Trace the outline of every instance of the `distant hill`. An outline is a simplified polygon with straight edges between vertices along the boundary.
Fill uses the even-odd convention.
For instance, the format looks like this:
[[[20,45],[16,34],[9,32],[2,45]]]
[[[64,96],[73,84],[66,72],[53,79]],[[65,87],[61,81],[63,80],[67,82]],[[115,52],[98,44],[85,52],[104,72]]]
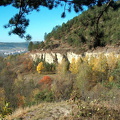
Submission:
[[[30,43],[26,42],[23,42],[19,43],[15,42],[17,43],[11,42],[0,42],[0,50],[11,49],[24,48],[28,49],[26,48],[28,48],[28,44]]]
[[[14,42],[16,43],[12,42],[0,42],[0,56],[4,56],[18,54],[23,53],[28,51],[28,44],[30,43],[26,42],[22,42],[20,43]]]

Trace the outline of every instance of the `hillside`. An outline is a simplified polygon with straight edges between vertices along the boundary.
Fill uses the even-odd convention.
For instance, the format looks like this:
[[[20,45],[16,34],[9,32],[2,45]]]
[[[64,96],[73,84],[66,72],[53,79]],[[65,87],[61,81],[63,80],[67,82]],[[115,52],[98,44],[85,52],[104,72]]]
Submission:
[[[110,8],[104,14],[102,18],[100,18],[99,25],[99,30],[96,37],[96,25],[94,19],[94,15],[99,14],[102,8],[94,7],[94,8],[87,10],[77,17],[74,18],[61,26],[56,26],[52,31],[52,32],[45,35],[45,41],[39,42],[30,42],[28,46],[29,52],[21,54],[10,55],[5,57],[0,57],[0,119],[13,120],[119,120],[120,116],[120,43],[120,38],[119,34],[120,28],[119,23],[120,19],[119,15],[120,11],[117,6],[115,11]],[[14,48],[14,44],[9,44],[10,48]],[[5,43],[0,43],[3,48],[5,48]],[[120,2],[116,2],[118,7],[119,5]]]
[[[39,120],[37,119],[44,120],[79,120],[79,119],[83,120],[87,119],[94,120],[105,120],[109,119],[118,120],[120,116],[120,73],[120,53],[117,58],[114,53],[109,53],[109,56],[104,56],[103,54],[96,58],[91,56],[90,62],[87,56],[77,60],[77,62],[73,58],[71,63],[69,63],[63,59],[61,64],[49,63],[42,60],[43,66],[39,66],[39,63],[41,63],[41,59],[38,59],[34,62],[29,55],[32,53],[27,53],[22,55],[9,56],[5,58],[0,58],[1,65],[0,66],[0,97],[1,95],[0,103],[1,107],[0,108],[0,116],[7,117],[4,119],[11,120],[19,119],[26,120]],[[9,105],[5,105],[5,100],[11,104]],[[11,114],[10,117],[5,115]],[[10,110],[12,110],[12,114],[11,113]]]
[[[38,46],[38,48],[43,48],[48,49],[48,48],[52,49],[60,47],[63,48],[80,48],[86,50],[98,47],[98,46],[103,47],[107,45],[120,45],[120,35],[119,30],[120,32],[120,23],[119,25],[120,17],[119,15],[120,11],[119,5],[120,7],[120,1],[118,1],[116,7],[115,7],[116,9],[111,8],[111,7],[106,10],[103,15],[99,20],[98,24],[96,23],[98,19],[97,19],[101,12],[104,8],[104,6],[100,7],[96,7],[96,6],[90,9],[89,9],[78,16],[70,20],[66,23],[63,23],[62,26],[56,25],[51,32],[47,34],[45,34],[45,39],[44,44],[42,41],[41,45]]]
[[[18,119],[27,120],[105,120],[109,119],[118,120],[120,118],[119,109],[116,109],[114,105],[114,108],[112,104],[110,107],[107,102],[105,103],[96,103],[99,101],[94,101],[94,103],[90,102],[91,103],[87,103],[82,101],[79,103],[77,103],[78,101],[75,103],[72,101],[61,101],[63,102],[47,103],[42,103],[36,106],[32,106],[31,108],[21,109],[19,109],[12,114],[12,115],[7,117],[6,119],[11,120],[20,120]]]

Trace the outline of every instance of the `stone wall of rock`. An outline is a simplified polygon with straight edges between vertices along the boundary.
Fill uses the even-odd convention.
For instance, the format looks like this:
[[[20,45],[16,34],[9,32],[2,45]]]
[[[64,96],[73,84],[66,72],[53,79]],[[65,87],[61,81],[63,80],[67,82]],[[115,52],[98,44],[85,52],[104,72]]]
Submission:
[[[88,58],[88,60],[91,56],[96,57],[97,57],[101,54],[105,54],[103,55],[108,56],[111,54],[115,54],[116,57],[120,56],[120,53],[117,52],[116,54],[116,51],[111,52],[101,51],[97,52],[99,51],[94,52],[96,51],[90,52],[85,52],[85,53],[81,55],[82,54],[78,54],[71,52],[63,52],[63,53],[59,51],[59,52],[50,51],[52,52],[48,51],[50,52],[46,51],[37,51],[39,52],[34,52],[33,54],[32,51],[29,55],[31,58],[32,56],[33,61],[35,61],[39,58],[40,59],[44,59],[46,62],[51,63],[56,62],[61,63],[63,58],[65,57],[65,59],[66,57],[71,64],[71,62],[73,58],[76,60],[81,57],[83,57],[87,56]]]

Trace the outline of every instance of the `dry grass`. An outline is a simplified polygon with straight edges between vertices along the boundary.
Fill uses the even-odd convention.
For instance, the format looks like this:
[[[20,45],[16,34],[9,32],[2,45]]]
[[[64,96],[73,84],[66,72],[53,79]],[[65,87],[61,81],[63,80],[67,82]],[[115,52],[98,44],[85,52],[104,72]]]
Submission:
[[[58,102],[52,103],[42,103],[38,105],[30,107],[31,108],[20,108],[15,111],[12,115],[8,116],[7,116],[5,120],[21,120],[19,119],[26,120],[119,120],[120,116],[120,105],[113,104],[113,106],[110,101],[104,101],[95,100],[90,102],[80,101],[69,101],[69,100],[67,101]]]
[[[25,109],[21,108],[17,109],[13,114],[6,117],[5,119],[10,120],[20,119],[27,120],[36,120],[40,119],[41,120],[45,119],[48,120],[59,119],[59,118],[64,116],[64,117],[71,113],[72,105],[65,101],[61,102],[51,103],[42,103],[38,105],[27,108],[23,108]]]
[[[21,116],[26,114],[27,112],[32,111],[38,107],[39,106],[30,106],[32,107],[20,108],[16,109],[12,114],[7,116],[5,119],[10,120],[14,120],[12,119],[19,118]]]

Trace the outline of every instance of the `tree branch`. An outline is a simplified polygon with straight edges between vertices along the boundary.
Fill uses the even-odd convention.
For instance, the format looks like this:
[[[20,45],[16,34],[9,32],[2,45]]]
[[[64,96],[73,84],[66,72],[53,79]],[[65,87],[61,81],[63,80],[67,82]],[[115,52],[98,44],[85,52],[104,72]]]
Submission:
[[[99,23],[100,19],[103,15],[104,13],[110,5],[110,3],[114,0],[109,0],[107,4],[106,5],[106,6],[100,13],[96,18],[97,19],[96,22],[96,29],[95,27],[96,31],[95,39],[94,43],[94,47],[98,46],[96,45],[97,43],[100,44],[99,42],[101,41],[98,40],[99,34]]]

